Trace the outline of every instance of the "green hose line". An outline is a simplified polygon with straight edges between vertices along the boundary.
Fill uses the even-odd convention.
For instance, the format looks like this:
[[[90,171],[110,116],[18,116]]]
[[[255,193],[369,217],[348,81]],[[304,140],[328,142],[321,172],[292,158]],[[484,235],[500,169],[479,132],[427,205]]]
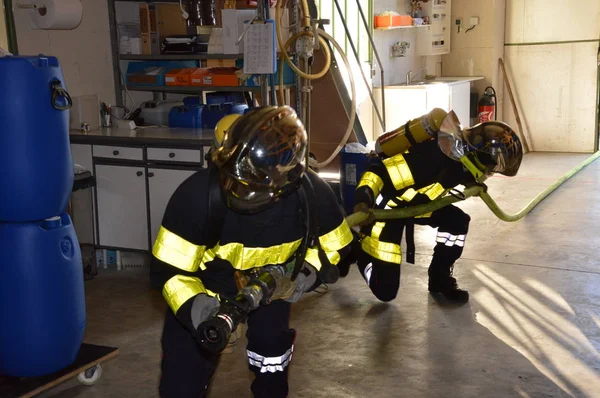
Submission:
[[[479,196],[489,208],[500,220],[508,222],[514,222],[520,220],[534,208],[544,199],[571,178],[591,163],[600,158],[600,150],[577,166],[573,168],[536,197],[526,206],[522,210],[515,214],[507,214],[502,210],[486,191],[485,185],[477,185],[466,188],[463,193],[464,198],[450,195],[433,201],[427,204],[397,209],[384,210],[380,209],[372,210],[376,220],[384,220],[406,218],[410,218],[429,213],[451,204],[462,201],[470,197]],[[367,213],[359,212],[347,216],[346,220],[351,227],[359,224],[364,221],[369,217]]]
[[[411,218],[432,212],[454,203],[462,201],[468,197],[477,196],[484,190],[484,186],[478,186],[467,187],[463,193],[464,197],[454,196],[450,195],[437,199],[426,204],[421,205],[389,210],[378,209],[372,210],[376,220],[384,220],[404,218]],[[357,212],[359,213],[354,213],[345,218],[347,222],[351,227],[359,224],[368,218],[368,214],[363,212]]]
[[[481,198],[495,215],[500,219],[507,222],[514,222],[519,220],[529,213],[534,208],[544,199],[563,184],[584,168],[596,160],[600,157],[600,150],[577,166],[572,169],[564,175],[536,197],[525,207],[517,213],[512,215],[508,214],[501,210],[492,198],[486,192],[482,191],[479,195]]]

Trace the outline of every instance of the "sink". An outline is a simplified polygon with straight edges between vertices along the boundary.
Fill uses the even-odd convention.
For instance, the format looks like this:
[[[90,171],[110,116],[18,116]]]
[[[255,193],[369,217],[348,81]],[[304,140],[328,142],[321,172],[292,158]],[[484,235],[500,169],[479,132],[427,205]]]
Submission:
[[[447,81],[429,80],[422,80],[420,81],[413,81],[409,84],[403,83],[398,84],[398,86],[417,86],[424,85],[439,84],[443,84],[447,83]]]

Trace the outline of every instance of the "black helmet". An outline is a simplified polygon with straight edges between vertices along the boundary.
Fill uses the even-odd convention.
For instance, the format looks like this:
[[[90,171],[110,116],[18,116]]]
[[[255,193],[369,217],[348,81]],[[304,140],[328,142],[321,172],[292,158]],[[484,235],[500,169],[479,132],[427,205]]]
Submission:
[[[304,126],[293,109],[287,106],[272,106],[253,109],[233,122],[221,144],[213,154],[212,159],[219,169],[219,180],[228,208],[240,213],[251,214],[263,210],[283,196],[297,188],[304,170],[304,162],[307,143],[307,136]]]
[[[468,147],[467,150],[470,152],[474,151],[478,160],[485,168],[484,173],[497,173],[509,176],[515,176],[519,169],[523,155],[522,145],[518,137],[511,127],[502,122],[496,121],[488,121],[463,130],[463,137]]]

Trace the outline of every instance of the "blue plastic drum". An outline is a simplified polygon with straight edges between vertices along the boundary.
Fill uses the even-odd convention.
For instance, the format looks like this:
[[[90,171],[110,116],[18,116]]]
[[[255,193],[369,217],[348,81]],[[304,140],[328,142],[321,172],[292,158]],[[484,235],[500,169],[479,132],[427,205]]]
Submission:
[[[75,360],[83,340],[86,322],[85,302],[81,253],[76,235],[69,216],[65,214],[42,222],[26,223],[0,224],[0,280],[2,284],[0,291],[0,365],[0,375],[20,377],[31,377],[52,373],[67,367]]]
[[[64,79],[57,58],[41,56],[34,57],[22,57],[18,56],[0,57],[0,222],[22,222],[43,220],[66,211],[73,184],[73,169],[69,139],[69,111],[71,100],[66,90]]]

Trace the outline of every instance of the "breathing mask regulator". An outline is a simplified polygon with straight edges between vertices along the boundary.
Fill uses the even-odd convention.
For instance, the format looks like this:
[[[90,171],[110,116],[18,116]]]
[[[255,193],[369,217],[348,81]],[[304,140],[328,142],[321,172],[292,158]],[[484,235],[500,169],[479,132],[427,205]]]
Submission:
[[[478,183],[482,183],[489,175],[497,173],[509,176],[516,176],[521,163],[523,154],[522,144],[512,128],[503,122],[495,121],[484,122],[463,130],[455,113],[451,111],[443,121],[438,134],[438,144],[441,151],[451,159],[461,162],[464,166],[473,176]]]

